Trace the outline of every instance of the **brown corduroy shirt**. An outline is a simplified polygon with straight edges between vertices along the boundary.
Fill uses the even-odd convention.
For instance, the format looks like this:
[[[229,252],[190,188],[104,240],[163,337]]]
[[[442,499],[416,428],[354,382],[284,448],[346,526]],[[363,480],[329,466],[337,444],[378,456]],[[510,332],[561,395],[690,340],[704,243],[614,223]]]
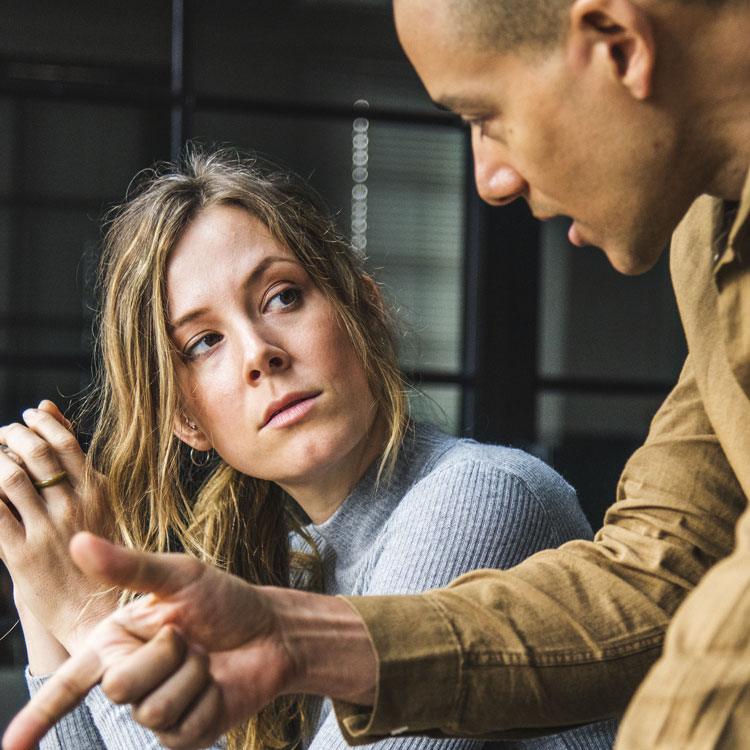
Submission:
[[[689,350],[680,380],[653,420],[647,441],[628,461],[618,487],[617,498],[594,542],[577,541],[536,555],[509,571],[477,571],[461,577],[446,588],[417,596],[391,596],[347,599],[363,618],[377,654],[379,674],[374,708],[335,703],[341,729],[350,742],[360,744],[397,733],[457,736],[512,737],[621,714],[665,644],[664,654],[643,684],[626,715],[618,739],[617,750],[689,750],[744,747],[750,740],[750,516],[745,510],[750,489],[750,174],[739,207],[706,197],[697,200],[673,237],[671,259],[672,277]]]

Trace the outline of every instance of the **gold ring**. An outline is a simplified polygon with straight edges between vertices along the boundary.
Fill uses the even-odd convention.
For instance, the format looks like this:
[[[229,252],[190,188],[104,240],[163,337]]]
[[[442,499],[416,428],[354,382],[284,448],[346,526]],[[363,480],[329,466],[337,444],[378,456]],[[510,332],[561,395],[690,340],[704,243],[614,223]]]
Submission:
[[[64,470],[46,479],[38,481],[33,482],[34,486],[38,489],[50,487],[54,486],[62,482],[67,479],[68,475],[67,471]]]

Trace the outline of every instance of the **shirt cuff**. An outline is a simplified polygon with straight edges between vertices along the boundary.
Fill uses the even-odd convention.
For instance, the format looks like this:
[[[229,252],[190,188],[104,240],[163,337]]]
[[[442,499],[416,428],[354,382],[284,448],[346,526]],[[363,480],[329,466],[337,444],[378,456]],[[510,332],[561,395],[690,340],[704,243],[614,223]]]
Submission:
[[[395,596],[343,597],[361,616],[376,655],[378,670],[374,707],[364,707],[341,701],[332,701],[342,734],[349,744],[363,744],[379,738],[438,728],[449,728],[456,723],[461,683],[461,648],[458,638],[438,602],[424,595],[393,595]]]

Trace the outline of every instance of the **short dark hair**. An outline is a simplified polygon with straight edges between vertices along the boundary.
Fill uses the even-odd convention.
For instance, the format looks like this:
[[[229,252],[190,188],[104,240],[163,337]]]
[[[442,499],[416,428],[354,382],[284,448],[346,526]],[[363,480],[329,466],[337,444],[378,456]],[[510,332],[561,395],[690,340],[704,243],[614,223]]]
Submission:
[[[502,52],[535,51],[547,49],[562,39],[565,27],[564,20],[573,0],[446,0],[451,15],[455,21],[457,30],[462,40],[479,49],[489,49]]]
[[[476,49],[503,52],[536,52],[548,49],[562,40],[566,25],[566,16],[574,0],[445,0],[449,13],[462,42],[471,45]],[[741,5],[748,0],[673,0],[675,5],[700,4],[719,6]]]

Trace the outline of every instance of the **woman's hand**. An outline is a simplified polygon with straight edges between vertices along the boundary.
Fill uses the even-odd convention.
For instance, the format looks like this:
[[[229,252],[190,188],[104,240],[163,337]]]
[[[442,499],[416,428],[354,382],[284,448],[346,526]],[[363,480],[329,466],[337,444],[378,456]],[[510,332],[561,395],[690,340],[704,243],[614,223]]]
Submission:
[[[58,640],[52,636],[49,632],[26,606],[22,598],[16,596],[16,605],[26,645],[29,670],[32,675],[41,676],[57,671],[69,658],[69,654]]]
[[[87,578],[71,560],[67,546],[73,535],[85,527],[84,519],[97,517],[105,505],[102,492],[91,486],[84,498],[85,456],[67,422],[52,401],[43,401],[38,408],[25,411],[23,415],[24,424],[16,423],[0,428],[0,443],[8,448],[12,455],[0,451],[0,554],[6,564],[14,581],[14,594],[25,631],[40,632],[41,625],[69,652],[74,651],[78,643],[95,624],[115,608],[118,593],[98,585]],[[57,475],[67,472],[66,478],[50,486],[38,488],[33,484]]]

